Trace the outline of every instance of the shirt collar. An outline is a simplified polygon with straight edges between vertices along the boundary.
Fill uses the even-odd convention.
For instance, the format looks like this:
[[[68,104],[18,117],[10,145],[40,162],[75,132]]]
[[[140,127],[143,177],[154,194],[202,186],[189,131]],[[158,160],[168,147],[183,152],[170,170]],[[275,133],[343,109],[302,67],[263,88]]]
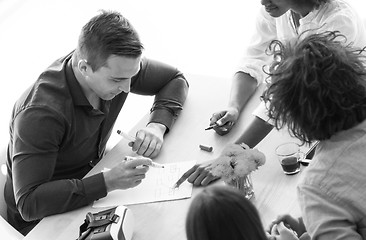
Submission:
[[[71,58],[72,54],[71,52],[70,56],[65,60],[68,61],[66,65],[66,80],[69,86],[71,96],[73,100],[75,105],[81,106],[85,106],[93,108],[87,99],[78,81],[77,80],[73,71]]]

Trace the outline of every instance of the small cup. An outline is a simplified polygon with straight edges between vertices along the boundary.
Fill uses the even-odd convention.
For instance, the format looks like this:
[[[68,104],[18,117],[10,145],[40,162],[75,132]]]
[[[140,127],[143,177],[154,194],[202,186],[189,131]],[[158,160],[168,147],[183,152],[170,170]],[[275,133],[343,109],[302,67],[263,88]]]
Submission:
[[[298,173],[300,170],[300,162],[303,157],[304,154],[300,151],[300,147],[297,143],[291,142],[287,143],[285,143],[278,146],[275,151],[281,165],[284,173],[289,175]]]

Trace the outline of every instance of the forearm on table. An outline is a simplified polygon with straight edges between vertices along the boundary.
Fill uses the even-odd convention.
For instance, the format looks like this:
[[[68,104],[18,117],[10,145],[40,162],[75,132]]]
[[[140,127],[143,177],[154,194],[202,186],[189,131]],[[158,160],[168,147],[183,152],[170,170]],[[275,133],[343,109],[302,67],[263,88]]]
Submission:
[[[256,146],[259,142],[263,140],[273,128],[273,125],[270,124],[266,122],[260,118],[256,116],[255,116],[251,122],[241,135],[235,142],[237,144],[244,143],[248,145],[248,146],[252,148]]]
[[[23,218],[27,221],[37,220],[47,216],[70,211],[87,205],[100,198],[105,197],[107,193],[104,179],[102,173],[97,174],[81,180],[77,179],[72,179],[58,180],[44,183],[31,190],[28,191],[20,196],[17,202],[17,207]]]
[[[229,103],[229,107],[233,107],[233,108],[237,109],[238,112],[240,112],[249,99],[253,94],[255,91],[257,87],[257,80],[252,77],[248,74],[243,72],[237,72],[233,77],[231,89]]]

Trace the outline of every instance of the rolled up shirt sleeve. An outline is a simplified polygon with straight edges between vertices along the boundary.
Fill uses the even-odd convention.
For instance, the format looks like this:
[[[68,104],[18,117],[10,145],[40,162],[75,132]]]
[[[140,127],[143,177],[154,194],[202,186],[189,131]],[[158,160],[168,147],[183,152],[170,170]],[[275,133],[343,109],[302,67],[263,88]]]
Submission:
[[[177,69],[169,65],[157,61],[144,58],[142,64],[140,72],[132,80],[131,92],[133,93],[145,95],[153,95],[155,96],[153,105],[150,111],[151,113],[149,123],[152,122],[163,124],[167,127],[167,133],[172,126],[175,120],[179,115],[182,109],[188,93],[189,85],[183,74]]]

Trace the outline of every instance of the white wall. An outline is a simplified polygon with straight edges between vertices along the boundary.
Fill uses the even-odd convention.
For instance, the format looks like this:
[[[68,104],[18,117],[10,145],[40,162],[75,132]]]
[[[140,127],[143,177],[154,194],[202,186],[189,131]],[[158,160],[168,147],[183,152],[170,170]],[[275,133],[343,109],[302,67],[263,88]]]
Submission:
[[[25,88],[31,84],[46,67],[56,59],[74,49],[80,29],[100,9],[111,9],[118,10],[129,19],[138,31],[145,46],[145,55],[174,65],[184,72],[225,76],[231,76],[233,68],[240,54],[240,48],[246,44],[248,39],[248,33],[253,26],[253,14],[260,5],[258,1],[230,0],[226,1],[194,0],[107,0],[100,1],[86,0],[64,0],[60,1],[42,0],[23,1],[19,0],[0,0],[0,62],[2,85],[0,99],[3,115],[0,121],[0,144],[6,144],[8,139],[8,124],[13,104]],[[136,103],[136,97],[130,96],[122,113],[129,116],[120,120],[118,124],[127,131],[150,109],[152,99],[148,97],[139,97]],[[135,106],[140,111],[135,111]]]

